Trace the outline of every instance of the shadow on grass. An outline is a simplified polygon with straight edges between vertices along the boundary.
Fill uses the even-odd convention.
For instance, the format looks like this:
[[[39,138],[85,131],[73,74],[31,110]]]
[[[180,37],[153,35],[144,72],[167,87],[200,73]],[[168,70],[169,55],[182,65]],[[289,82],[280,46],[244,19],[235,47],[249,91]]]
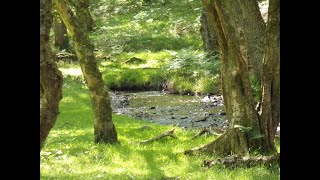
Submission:
[[[192,40],[191,38],[189,39],[184,38],[180,37],[175,37],[155,36],[156,37],[148,36],[134,36],[125,46],[125,52],[131,52],[135,51],[148,50],[156,52],[158,51],[167,50],[182,50],[180,49],[196,46],[195,48],[201,48],[201,43],[199,46],[198,42]]]

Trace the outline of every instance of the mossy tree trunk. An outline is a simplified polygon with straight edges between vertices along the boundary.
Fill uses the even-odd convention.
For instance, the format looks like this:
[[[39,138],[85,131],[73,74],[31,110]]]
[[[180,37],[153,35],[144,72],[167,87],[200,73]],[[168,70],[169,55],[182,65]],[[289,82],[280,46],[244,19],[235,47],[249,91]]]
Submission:
[[[200,19],[201,26],[200,29],[201,37],[202,35],[203,45],[204,51],[205,51],[210,54],[211,54],[214,52],[219,50],[218,45],[217,39],[214,31],[213,24],[213,20],[212,13],[207,12],[206,9],[203,9],[202,12]]]
[[[261,15],[257,1],[248,0],[250,1],[239,0],[237,3],[238,7],[231,11],[229,11],[230,16],[232,17],[240,16],[237,19],[237,23],[243,24],[242,29],[235,29],[236,36],[240,39],[238,42],[242,49],[243,53],[242,55],[244,60],[247,61],[250,76],[253,76],[259,85],[260,84],[262,64],[262,61],[264,53],[264,42],[265,24]],[[202,36],[205,51],[211,51],[218,50],[218,44],[214,29],[214,18],[212,12],[209,12],[207,7],[205,6],[200,19],[201,25],[200,31]]]
[[[260,127],[262,132],[264,136],[262,146],[262,150],[267,151],[271,151],[275,149],[274,138],[276,133],[276,129],[280,121],[280,0],[269,0],[268,18],[268,22],[266,40],[266,46],[264,59],[263,64],[262,89],[262,102],[260,112],[261,116],[259,120]]]
[[[53,24],[54,34],[55,39],[54,40],[54,46],[59,48],[60,51],[65,49],[65,50],[69,49],[69,42],[67,34],[67,29],[60,17],[61,16],[58,15],[54,16],[54,20]]]
[[[226,132],[214,141],[201,147],[191,149],[184,152],[187,154],[192,154],[200,151],[213,152],[226,155],[231,154],[248,155],[249,151],[258,149],[263,153],[271,153],[276,151],[274,143],[274,135],[279,122],[280,108],[279,104],[280,100],[279,57],[279,26],[279,12],[271,9],[279,9],[279,0],[270,0],[268,26],[265,59],[263,67],[263,98],[262,107],[259,113],[255,108],[255,104],[249,78],[248,45],[250,42],[247,37],[252,36],[254,37],[265,36],[265,32],[259,30],[248,24],[263,22],[262,19],[254,17],[249,13],[244,11],[251,11],[253,8],[243,8],[242,0],[202,0],[208,11],[212,13],[214,20],[214,28],[217,33],[218,41],[221,53],[221,72],[223,93],[227,115],[229,122],[229,127]],[[257,8],[255,14],[260,13]],[[252,2],[250,6],[256,4]]]
[[[242,28],[241,30],[237,30],[240,46],[243,52],[242,55],[245,60],[247,59],[248,66],[250,75],[255,77],[256,80],[260,83],[261,79],[262,67],[262,63],[264,54],[265,46],[265,36],[266,26],[265,24],[259,8],[258,2],[254,0],[238,0],[238,4],[239,8],[235,13],[241,13],[239,14],[233,14],[233,16],[240,16],[237,20],[241,20]],[[238,8],[233,8],[236,9]]]
[[[56,5],[57,9],[69,32],[74,43],[74,46],[83,75],[88,86],[90,91],[93,106],[94,116],[94,134],[95,136],[94,141],[97,143],[116,143],[118,142],[116,130],[112,120],[112,110],[107,88],[102,78],[102,76],[99,70],[93,53],[94,47],[92,43],[90,42],[87,29],[85,27],[85,19],[80,19],[85,16],[76,17],[71,10],[66,4],[64,0],[55,0]]]
[[[89,10],[90,2],[90,0],[72,0],[71,3],[75,9],[76,16],[83,21],[88,31],[92,31],[94,25],[94,21],[92,16]]]
[[[52,60],[52,52],[49,43],[49,35],[52,22],[52,16],[51,12],[52,6],[52,0],[40,0],[40,152],[48,135],[51,129],[54,125],[56,120],[59,113],[59,104],[62,97],[62,74],[58,69],[56,65]]]

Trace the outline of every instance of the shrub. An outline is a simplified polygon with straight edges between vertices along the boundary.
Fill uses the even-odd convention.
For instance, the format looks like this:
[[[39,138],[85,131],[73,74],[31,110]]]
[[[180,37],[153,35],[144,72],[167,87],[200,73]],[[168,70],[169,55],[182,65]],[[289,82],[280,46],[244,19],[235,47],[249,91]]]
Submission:
[[[209,77],[203,77],[198,80],[195,89],[195,91],[202,94],[211,93],[215,94],[220,92],[221,88],[220,78],[217,74],[217,76]]]

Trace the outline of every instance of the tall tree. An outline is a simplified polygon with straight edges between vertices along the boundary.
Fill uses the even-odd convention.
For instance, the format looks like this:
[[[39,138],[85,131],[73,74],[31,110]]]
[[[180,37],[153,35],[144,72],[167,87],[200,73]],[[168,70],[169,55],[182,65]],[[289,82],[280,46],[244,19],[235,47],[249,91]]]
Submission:
[[[40,152],[48,135],[51,129],[54,125],[56,120],[59,113],[59,104],[62,97],[62,74],[58,69],[56,65],[52,60],[52,52],[49,43],[49,35],[52,22],[52,16],[51,12],[52,6],[52,0],[40,0]]]
[[[85,19],[80,19],[85,16],[75,16],[64,0],[55,0],[56,5],[57,9],[69,32],[71,36],[74,43],[75,52],[76,52],[81,69],[88,87],[90,91],[93,107],[94,115],[94,133],[95,137],[94,141],[97,143],[103,142],[104,143],[116,143],[118,142],[116,130],[112,120],[112,110],[107,88],[102,78],[101,73],[98,68],[93,51],[94,51],[94,47],[89,38],[87,29],[85,25]]]
[[[265,34],[266,26],[263,20],[259,7],[258,2],[253,0],[240,0],[236,2],[239,7],[234,8],[236,11],[229,11],[231,16],[241,16],[237,19],[242,21],[241,24],[243,24],[242,29],[235,29],[235,31],[239,40],[239,45],[242,50],[242,54],[243,58],[247,62],[249,71],[249,75],[255,78],[258,82],[260,84],[262,68],[262,63],[264,54],[265,44],[264,45],[265,38]],[[233,22],[236,23],[238,22]]]
[[[264,59],[263,64],[262,89],[262,103],[261,108],[259,112],[260,116],[259,122],[261,130],[264,136],[262,146],[263,150],[275,149],[274,143],[274,139],[276,132],[277,127],[280,122],[280,0],[269,0],[268,19],[268,23],[266,37],[266,46]]]
[[[259,9],[258,3],[255,1],[249,0],[251,1],[239,1],[238,6],[234,11],[230,11],[230,16],[240,16],[242,17],[237,19],[242,21],[241,24],[245,24],[241,30],[235,30],[236,35],[238,36],[240,45],[244,48],[242,56],[247,61],[248,65],[250,78],[251,82],[255,83],[254,86],[260,85],[261,81],[261,77],[262,61],[264,53],[264,44],[265,36],[259,36],[265,32],[265,24]],[[207,12],[210,10],[205,7],[203,11],[200,19],[201,27],[200,31],[202,36],[205,51],[211,51],[218,50],[218,44],[215,31],[214,24],[214,18],[212,12]],[[246,18],[250,16],[252,18]]]
[[[191,154],[200,151],[211,152],[215,152],[219,154],[235,154],[246,155],[252,150],[258,149],[262,153],[268,153],[275,152],[274,138],[277,127],[280,121],[280,30],[280,0],[270,0],[266,33],[257,29],[253,24],[259,24],[263,23],[256,0],[202,0],[209,13],[210,11],[214,18],[214,27],[218,37],[218,41],[221,53],[221,66],[222,85],[223,93],[229,126],[226,132],[214,141],[206,145],[185,151],[186,154]],[[266,42],[265,46],[263,62],[262,87],[263,91],[261,108],[256,109],[249,77],[248,49],[251,47],[253,42],[248,37],[266,37]]]

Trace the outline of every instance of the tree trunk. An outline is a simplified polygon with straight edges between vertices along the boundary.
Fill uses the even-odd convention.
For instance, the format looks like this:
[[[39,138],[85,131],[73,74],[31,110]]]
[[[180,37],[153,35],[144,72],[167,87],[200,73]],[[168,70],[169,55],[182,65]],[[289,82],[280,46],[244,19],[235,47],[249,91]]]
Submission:
[[[238,0],[240,8],[240,12],[241,18],[243,25],[243,31],[238,32],[240,39],[240,43],[241,48],[245,48],[246,53],[247,55],[249,71],[250,75],[254,76],[256,80],[260,82],[262,70],[262,63],[264,54],[265,44],[264,45],[265,39],[265,34],[266,26],[262,17],[257,0]],[[240,36],[243,32],[243,37]],[[235,17],[238,14],[234,14]],[[245,53],[242,54],[245,56]]]
[[[272,151],[276,151],[276,148],[274,144],[274,139],[276,132],[276,130],[280,122],[280,0],[269,0],[268,21],[266,43],[265,55],[263,63],[262,89],[262,102],[261,109],[260,128],[263,133],[264,137],[263,136],[262,150],[267,152]]]
[[[63,22],[59,16],[60,15],[56,15],[54,18],[53,26],[54,30],[54,38],[55,36],[54,46],[59,48],[60,51],[65,49],[65,50],[69,49],[69,43],[67,35],[67,29]]]
[[[75,8],[76,16],[80,19],[84,21],[85,27],[86,27],[88,31],[92,31],[94,25],[94,21],[92,16],[89,10],[90,2],[90,0],[72,0],[71,2],[72,4]]]
[[[213,18],[211,13],[206,11],[207,10],[203,9],[202,12],[200,19],[201,26],[200,29],[201,37],[202,35],[203,45],[204,51],[209,52],[207,53],[211,54],[214,52],[219,50],[218,45],[217,39],[215,36],[213,25]]]
[[[59,113],[59,104],[62,97],[62,74],[58,69],[56,65],[52,60],[52,52],[50,48],[49,41],[49,35],[52,22],[51,8],[52,8],[52,0],[40,0],[40,152],[48,135],[51,129],[54,125],[56,120]]]
[[[90,42],[87,30],[83,24],[85,20],[80,18],[84,16],[80,16],[76,18],[71,10],[66,4],[64,0],[55,0],[58,11],[68,30],[71,36],[74,43],[75,50],[78,57],[78,60],[86,82],[90,90],[93,107],[94,115],[94,133],[95,137],[94,141],[97,143],[103,142],[104,143],[117,143],[117,133],[114,125],[112,121],[112,110],[108,93],[108,90],[103,81],[102,76],[97,66],[93,51],[95,46]]]
[[[221,71],[223,95],[228,119],[229,123],[229,127],[225,133],[212,142],[201,147],[195,148],[185,151],[186,154],[192,154],[199,151],[212,152],[219,154],[232,154],[247,155],[250,150],[254,150],[263,147],[266,140],[274,146],[274,141],[268,135],[264,128],[260,126],[260,117],[255,108],[252,90],[249,79],[248,54],[248,49],[247,45],[250,41],[247,38],[251,36],[256,37],[264,36],[263,31],[259,31],[251,24],[263,22],[263,20],[255,17],[244,11],[249,11],[253,8],[243,8],[243,4],[242,0],[202,0],[209,13],[210,11],[214,18],[214,28],[217,33],[218,41],[222,56],[221,61]],[[269,99],[269,103],[264,96],[264,108],[268,104],[272,107],[277,108],[274,116],[271,117],[279,116],[276,112],[280,111],[278,104],[278,100]],[[279,51],[274,49],[277,45],[274,45],[268,56],[277,58]],[[265,62],[265,66],[278,68],[270,62]],[[274,84],[278,85],[278,79],[274,79]],[[274,38],[269,38],[269,41],[278,41]],[[265,116],[271,115],[267,110]],[[271,130],[275,133],[276,126]],[[278,77],[278,75],[272,74],[268,74],[273,76]],[[256,13],[260,13],[258,8]],[[267,52],[270,47],[266,47]],[[264,72],[264,76],[269,75]],[[276,95],[280,97],[278,91]],[[272,106],[273,102],[277,104]],[[273,37],[278,35],[270,35]],[[276,55],[271,55],[273,52]],[[262,152],[267,152],[261,149]],[[278,42],[271,42],[276,44]],[[272,29],[275,31],[278,29]]]

